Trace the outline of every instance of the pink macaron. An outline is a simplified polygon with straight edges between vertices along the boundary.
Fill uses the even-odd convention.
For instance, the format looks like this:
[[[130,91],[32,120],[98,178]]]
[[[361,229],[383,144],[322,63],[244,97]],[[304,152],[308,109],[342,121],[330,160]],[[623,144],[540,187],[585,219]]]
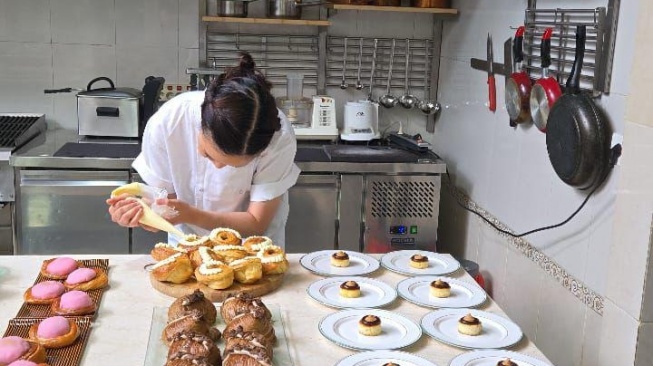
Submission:
[[[37,336],[40,338],[50,339],[58,337],[67,334],[71,329],[69,321],[65,318],[61,316],[53,316],[45,319],[39,323],[37,330]]]
[[[61,309],[69,309],[73,310],[85,308],[93,305],[93,301],[86,292],[80,291],[75,290],[64,293],[61,297],[60,304]]]
[[[45,281],[37,284],[33,286],[30,291],[33,298],[44,300],[47,299],[52,299],[56,298],[60,296],[65,292],[65,288],[61,282],[55,281]]]
[[[9,366],[38,366],[40,365],[31,361],[23,360],[17,360],[8,365]]]
[[[30,344],[26,340],[20,337],[16,336],[8,336],[10,337],[0,338],[0,364],[9,364],[17,360],[30,350]]]
[[[65,282],[69,284],[74,285],[90,281],[97,276],[96,271],[90,268],[78,268],[69,274]]]
[[[58,276],[66,276],[78,268],[78,264],[76,260],[68,257],[58,257],[47,264],[46,271],[51,274]]]

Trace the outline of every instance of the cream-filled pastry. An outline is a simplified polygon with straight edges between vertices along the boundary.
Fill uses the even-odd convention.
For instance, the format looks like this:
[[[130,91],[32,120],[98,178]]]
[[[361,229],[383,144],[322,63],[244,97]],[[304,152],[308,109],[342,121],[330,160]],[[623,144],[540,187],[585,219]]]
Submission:
[[[358,329],[361,334],[368,336],[376,336],[380,334],[382,330],[381,324],[381,320],[378,316],[372,315],[366,315],[360,319],[358,323]]]
[[[52,302],[51,307],[51,313],[59,315],[85,315],[94,313],[96,310],[96,304],[85,291],[74,290],[65,293],[59,298]]]
[[[62,295],[65,291],[65,287],[61,282],[55,281],[45,281],[36,284],[25,291],[23,298],[26,303],[31,304],[51,304],[54,300]]]
[[[30,341],[17,336],[7,336],[9,337],[0,338],[0,365],[7,365],[19,360],[25,360],[40,363],[45,362],[46,358],[45,348],[36,342]]]
[[[152,274],[156,280],[163,282],[169,282],[178,284],[183,283],[189,280],[193,273],[193,269],[192,264],[187,254],[183,253],[179,253],[158,262],[151,267],[152,271]]]
[[[231,286],[234,281],[234,270],[225,264],[220,262],[215,262],[213,263],[204,263],[195,270],[195,277],[197,281],[213,289],[225,289]]]
[[[475,336],[480,334],[482,330],[482,326],[481,321],[470,313],[459,319],[458,324],[458,331],[463,334],[468,335]]]
[[[40,273],[46,278],[55,279],[64,279],[72,272],[79,267],[79,263],[75,260],[69,257],[59,257],[44,261],[42,265]]]
[[[236,245],[240,246],[242,243],[242,239],[241,234],[237,231],[233,229],[227,228],[217,228],[212,230],[209,236],[210,241],[216,246],[221,245]]]
[[[502,360],[497,363],[497,366],[520,366],[516,363],[514,362],[509,358],[505,358],[507,359]]]
[[[178,242],[178,247],[184,249],[188,252],[191,252],[203,246],[213,246],[208,236],[201,237],[194,234],[189,234],[184,237],[184,239]]]
[[[239,245],[229,245],[226,244],[222,245],[217,245],[212,248],[212,251],[218,255],[219,257],[223,258],[224,262],[227,263],[240,259],[242,259],[248,256],[248,253],[243,246]]]
[[[451,294],[451,288],[448,282],[438,279],[430,283],[429,290],[430,295],[435,297],[442,298],[448,298]]]
[[[75,321],[71,319],[64,318],[63,316],[55,316],[44,319],[38,323],[32,325],[29,330],[29,338],[41,344],[46,348],[60,348],[65,347],[75,342],[79,335],[79,330]]]
[[[77,290],[88,291],[103,288],[108,285],[108,278],[106,272],[99,268],[79,268],[69,274],[64,282],[64,286],[69,290],[73,289]]]
[[[243,245],[250,254],[255,254],[262,249],[268,246],[272,246],[273,244],[272,240],[266,236],[251,236],[243,240]]]
[[[170,244],[166,243],[157,243],[153,248],[150,253],[153,259],[157,261],[163,260],[173,255],[181,253],[186,253],[186,250],[180,247],[174,246]]]
[[[337,251],[332,254],[330,260],[331,265],[335,266],[336,267],[345,267],[349,266],[350,262],[349,256],[346,252],[342,251]]]
[[[354,281],[346,281],[341,284],[339,289],[339,293],[342,297],[351,298],[355,298],[360,297],[361,293],[361,291],[360,287],[358,283]]]
[[[415,254],[410,257],[409,264],[411,267],[419,269],[423,269],[428,267],[429,261],[428,257],[424,255],[420,254]]]
[[[289,267],[289,263],[286,258],[285,253],[280,247],[272,245],[261,249],[257,254],[257,256],[261,261],[263,268],[263,274],[266,275],[282,274],[286,272]]]

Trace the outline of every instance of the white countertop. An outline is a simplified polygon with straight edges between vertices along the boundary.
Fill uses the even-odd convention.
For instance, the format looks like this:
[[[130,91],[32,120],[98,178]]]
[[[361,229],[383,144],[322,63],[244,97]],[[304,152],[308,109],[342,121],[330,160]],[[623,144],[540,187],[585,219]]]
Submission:
[[[148,255],[102,255],[84,256],[72,256],[77,259],[108,258],[110,262],[109,276],[110,286],[102,298],[98,316],[93,323],[90,337],[81,364],[85,366],[112,366],[118,363],[122,365],[143,365],[147,350],[153,308],[157,306],[169,306],[174,299],[158,292],[150,286],[148,273],[143,270],[144,265],[153,262]],[[318,330],[318,323],[321,318],[338,310],[321,305],[307,295],[306,290],[310,283],[323,278],[307,271],[299,264],[300,254],[292,254],[288,256],[290,268],[280,289],[262,297],[265,304],[278,304],[284,319],[286,335],[288,339],[290,355],[295,366],[308,366],[325,365],[333,365],[339,360],[356,352],[340,347],[323,337]],[[22,304],[23,292],[32,285],[38,274],[42,261],[51,256],[0,256],[0,329],[5,330],[9,320],[15,316]],[[424,334],[418,342],[402,350],[421,356],[441,366],[446,366],[456,356],[468,351],[443,344]],[[426,313],[434,310],[415,305],[399,298],[383,309],[400,313],[418,323]],[[541,359],[547,360],[529,339],[524,337],[519,343],[509,349]],[[382,268],[367,277],[379,279],[393,286],[406,277]],[[505,315],[494,301],[489,300],[478,309]],[[473,281],[467,273],[460,269],[448,276]]]

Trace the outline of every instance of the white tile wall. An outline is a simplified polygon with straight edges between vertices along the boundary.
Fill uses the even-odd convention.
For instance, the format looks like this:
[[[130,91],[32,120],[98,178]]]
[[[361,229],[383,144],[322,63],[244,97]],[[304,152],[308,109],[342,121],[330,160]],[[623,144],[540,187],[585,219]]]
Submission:
[[[94,0],[52,0],[50,3],[51,10],[52,32],[52,42],[57,43],[91,44],[102,45],[114,45],[116,41],[116,35],[114,1]]]
[[[124,87],[142,88],[145,78],[150,75],[163,77],[167,80],[178,80],[179,64],[178,47],[151,47],[129,46],[119,46],[116,47],[117,75],[118,84]]]
[[[0,42],[0,90],[0,112],[21,112],[44,113],[48,116],[52,114],[52,97],[43,93],[43,89],[49,89],[53,87],[52,52],[52,46],[48,44]]]
[[[506,303],[504,290],[506,282],[506,277],[507,247],[504,238],[497,234],[494,229],[489,228],[486,224],[480,227],[478,250],[478,261],[481,272],[485,280],[486,287],[486,291],[502,306]]]
[[[190,83],[190,76],[186,74],[186,69],[190,67],[197,67],[199,54],[199,49],[185,49],[179,48],[179,61],[178,79],[178,83]]]
[[[550,309],[541,309],[538,305],[545,293],[543,290],[545,272],[536,264],[522,254],[514,249],[510,248],[507,252],[506,274],[504,292],[505,301],[501,304],[507,315],[513,320],[518,323],[526,336],[532,341],[537,342],[536,334],[538,326],[538,314],[540,310],[547,311]],[[525,306],[524,299],[529,299],[529,303],[534,304]]]
[[[179,16],[179,48],[199,48],[199,15],[200,11],[199,6],[199,1],[178,0]]]
[[[600,338],[603,321],[602,317],[592,310],[586,307],[585,314],[585,319],[582,344],[582,357],[580,365],[583,366],[594,366],[598,365],[599,352],[601,348]]]
[[[638,336],[638,331],[639,323],[632,317],[610,300],[606,299],[602,322],[602,328],[610,331],[602,331],[600,342],[601,346],[599,350],[597,366],[612,366],[617,364],[630,365],[634,365],[636,345]]]
[[[116,44],[122,46],[138,46],[153,47],[178,46],[179,20],[179,0],[115,0],[115,7],[116,39]],[[198,16],[196,12],[195,16],[196,20]]]
[[[576,298],[551,277],[545,276],[542,282],[542,293],[540,305],[536,343],[542,352],[557,366],[575,366],[581,364],[582,352],[583,328],[585,321],[586,307]]]
[[[50,9],[48,0],[24,0],[20,1],[10,0],[0,0],[0,41],[24,42],[51,43],[50,20]]]

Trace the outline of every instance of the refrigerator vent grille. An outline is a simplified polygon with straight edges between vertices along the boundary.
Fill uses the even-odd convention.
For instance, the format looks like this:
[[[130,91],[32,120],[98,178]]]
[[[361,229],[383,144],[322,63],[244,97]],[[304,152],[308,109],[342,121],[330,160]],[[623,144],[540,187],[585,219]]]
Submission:
[[[377,181],[371,183],[371,213],[373,218],[433,218],[435,201],[434,200],[437,192],[435,184],[429,181],[403,182],[392,182]]]

